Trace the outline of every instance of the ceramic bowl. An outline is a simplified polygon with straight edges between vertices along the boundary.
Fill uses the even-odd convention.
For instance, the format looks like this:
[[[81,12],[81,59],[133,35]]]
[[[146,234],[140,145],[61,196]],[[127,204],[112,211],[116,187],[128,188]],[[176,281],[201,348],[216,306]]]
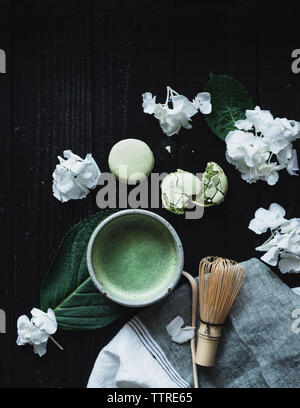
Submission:
[[[130,209],[128,210],[122,210],[109,216],[97,226],[92,234],[88,244],[87,253],[87,264],[90,275],[95,285],[101,293],[113,301],[122,305],[130,307],[143,307],[158,302],[169,294],[177,284],[181,276],[184,263],[184,256],[182,244],[178,235],[173,227],[162,217],[152,212],[140,209]],[[174,264],[174,268],[169,267],[171,272],[167,279],[164,275],[162,266],[162,286],[152,295],[143,296],[142,292],[139,296],[126,297],[124,298],[112,290],[102,277],[101,272],[105,268],[99,266],[104,258],[104,249],[99,243],[102,237],[106,244],[105,231],[114,228],[118,234],[122,234],[126,233],[126,226],[131,225],[127,222],[133,222],[138,218],[140,226],[146,225],[149,222],[157,226],[157,233],[167,238],[175,252]],[[123,279],[127,280],[126,275]],[[133,271],[138,274],[139,271]],[[124,250],[124,242],[123,244],[123,252]],[[107,277],[107,270],[105,272]]]

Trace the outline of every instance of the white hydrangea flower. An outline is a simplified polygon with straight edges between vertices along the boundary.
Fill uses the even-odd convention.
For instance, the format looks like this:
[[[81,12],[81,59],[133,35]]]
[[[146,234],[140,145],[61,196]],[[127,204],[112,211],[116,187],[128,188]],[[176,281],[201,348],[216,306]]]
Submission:
[[[147,92],[143,94],[142,95],[143,99],[143,103],[142,106],[145,113],[152,114],[154,113],[156,105],[156,96],[153,97],[152,94],[153,93]]]
[[[272,203],[267,210],[263,208],[259,208],[255,213],[255,219],[251,220],[248,228],[253,231],[257,234],[261,234],[265,232],[269,229],[273,230],[277,228],[286,222],[285,215],[286,213],[283,207],[276,203]]]
[[[182,127],[188,129],[192,128],[191,122],[191,117],[197,113],[197,109],[193,103],[189,101],[189,99],[184,96],[179,94],[168,86],[167,89],[167,97],[164,104],[156,103],[156,96],[153,96],[151,92],[146,92],[142,94],[143,101],[142,106],[145,113],[152,114],[159,120],[161,128],[166,135],[171,136],[178,133]],[[210,101],[206,100],[209,94],[205,93],[206,95],[198,97],[202,100],[199,100],[199,108],[202,113],[209,110]]]
[[[179,344],[182,344],[190,340],[194,337],[194,333],[195,329],[194,328],[189,326],[183,327],[184,323],[182,316],[178,316],[170,322],[167,326],[166,329],[168,333],[171,337],[173,341]]]
[[[34,353],[38,354],[41,358],[46,352],[47,346],[47,342],[49,338],[62,350],[62,348],[50,335],[55,333],[57,329],[57,323],[55,315],[52,309],[48,309],[47,313],[44,312],[34,307],[31,311],[32,316],[31,320],[25,315],[20,316],[17,321],[17,330],[18,336],[16,341],[17,345],[22,346],[28,344],[32,345],[34,349]]]
[[[281,254],[281,259],[278,264],[279,270],[283,273],[292,273],[290,272],[299,273],[300,271],[300,256],[284,252],[282,253]]]
[[[254,167],[260,164],[265,162],[269,157],[269,152],[268,147],[261,138],[257,138],[256,136],[249,132],[245,132],[238,130],[229,132],[225,140],[227,147],[227,153],[230,158],[234,161],[240,162],[244,162],[249,167]]]
[[[54,334],[56,332],[57,328],[57,323],[55,315],[52,309],[48,309],[47,313],[46,313],[39,309],[35,308],[34,307],[31,311],[32,317],[32,323],[49,334],[50,335]]]
[[[17,343],[19,345],[23,345],[27,343],[34,344],[39,344],[44,342],[47,341],[49,336],[47,332],[43,331],[38,327],[25,315],[22,315],[18,318],[17,323],[18,334]]]
[[[206,114],[210,114],[212,110],[211,97],[210,93],[206,92],[202,92],[197,94],[193,101],[193,105],[194,105],[196,109],[199,109],[201,113]]]
[[[285,210],[279,205],[275,203],[270,205],[269,210],[261,208],[256,211],[254,219],[250,221],[249,228],[257,234],[265,233],[269,228],[271,232],[271,237],[261,245],[255,249],[266,253],[260,258],[268,264],[274,266],[278,265],[279,269],[282,273],[295,272],[300,272],[300,218],[295,218],[288,220],[285,219]]]
[[[63,153],[64,158],[58,156],[59,162],[60,162],[53,173],[53,196],[64,203],[72,199],[81,199],[86,197],[90,190],[95,188],[98,180],[101,173],[96,163],[91,154],[87,154],[84,160],[76,155],[70,150],[65,150]]]
[[[246,119],[237,121],[234,126],[238,129],[229,132],[225,140],[227,149],[226,154],[227,161],[232,164],[240,171],[242,179],[250,183],[256,182],[260,180],[266,181],[270,185],[275,185],[279,178],[279,171],[286,168],[290,175],[298,175],[299,166],[298,165],[297,154],[293,147],[292,142],[300,137],[300,126],[299,122],[291,121],[285,118],[273,118],[272,114],[266,110],[261,110],[258,106],[253,110],[246,110]]]
[[[33,346],[35,353],[42,357],[46,352],[46,347],[49,336],[49,334],[36,326],[34,324],[26,315],[23,315],[18,318],[17,323],[18,338],[17,339],[17,345],[22,345],[29,344]]]
[[[250,122],[252,123],[255,128],[256,132],[258,132],[263,133],[266,128],[271,124],[273,123],[274,119],[272,114],[267,110],[261,110],[259,106],[256,106],[254,110],[246,110],[246,119]]]
[[[260,137],[256,137],[253,133],[236,130],[228,133],[225,140],[227,148],[226,157],[228,162],[234,165],[241,173],[241,177],[249,183],[253,183],[261,179],[267,181],[269,185],[274,185],[278,179],[278,170],[282,169],[284,166],[269,162],[270,156],[269,146]]]

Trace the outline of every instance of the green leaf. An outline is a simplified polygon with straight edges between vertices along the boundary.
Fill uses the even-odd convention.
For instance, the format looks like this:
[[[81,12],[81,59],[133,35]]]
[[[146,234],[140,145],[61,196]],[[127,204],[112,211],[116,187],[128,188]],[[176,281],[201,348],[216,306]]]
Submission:
[[[41,308],[45,311],[49,308],[53,309],[55,313],[59,327],[68,330],[87,330],[100,328],[110,323],[119,317],[122,313],[124,308],[114,303],[101,294],[92,281],[88,272],[86,260],[86,254],[88,242],[93,231],[99,223],[114,212],[110,210],[102,211],[75,225],[71,229],[64,238],[47,273],[41,288]]]
[[[234,124],[237,120],[245,119],[245,111],[248,109],[253,109],[254,107],[253,103],[244,86],[237,80],[231,77],[224,75],[217,75],[211,74],[210,78],[205,90],[211,94],[212,112],[208,115],[204,115],[204,118],[208,126],[220,139],[225,140],[228,132],[235,129]]]

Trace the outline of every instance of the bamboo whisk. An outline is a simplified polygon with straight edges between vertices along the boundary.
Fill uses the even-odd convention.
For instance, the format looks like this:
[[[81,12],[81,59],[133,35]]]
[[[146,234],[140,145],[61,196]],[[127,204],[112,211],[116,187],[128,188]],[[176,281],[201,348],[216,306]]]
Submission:
[[[239,264],[230,260],[218,257],[208,257],[201,260],[199,267],[199,285],[200,319],[200,325],[198,333],[198,342],[195,361],[198,365],[205,366],[214,366],[215,355],[221,334],[222,326],[244,281],[246,274],[245,269]]]

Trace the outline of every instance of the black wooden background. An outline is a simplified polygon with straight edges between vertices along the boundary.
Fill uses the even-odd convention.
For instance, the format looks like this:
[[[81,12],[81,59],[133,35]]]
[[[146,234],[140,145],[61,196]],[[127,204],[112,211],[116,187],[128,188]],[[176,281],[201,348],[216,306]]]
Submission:
[[[32,347],[16,347],[16,319],[21,314],[28,314],[33,306],[39,306],[39,290],[43,276],[62,237],[75,222],[97,211],[95,190],[86,199],[62,204],[52,197],[52,173],[58,157],[67,148],[82,156],[91,151],[103,173],[108,170],[107,158],[110,149],[115,142],[128,137],[140,138],[149,144],[155,153],[155,172],[170,171],[179,168],[195,172],[203,171],[207,161],[215,161],[223,167],[229,179],[229,192],[225,202],[220,207],[208,209],[201,220],[186,220],[161,209],[157,211],[173,224],[182,239],[185,252],[185,268],[196,276],[198,261],[205,255],[218,254],[241,261],[257,255],[254,249],[263,239],[246,228],[255,211],[260,206],[268,207],[271,202],[278,202],[286,208],[288,217],[300,217],[299,192],[299,179],[282,171],[277,185],[271,188],[265,183],[247,184],[225,159],[225,144],[209,131],[200,115],[194,118],[192,130],[184,130],[170,139],[162,133],[157,120],[141,111],[141,93],[151,90],[162,102],[165,97],[165,86],[169,85],[191,99],[204,88],[210,72],[232,75],[244,83],[255,102],[275,115],[300,120],[300,76],[291,72],[291,51],[300,47],[299,17],[297,1],[213,0],[162,0],[0,0],[0,47],[7,52],[7,74],[0,74],[1,199],[1,239],[2,263],[0,279],[0,308],[7,312],[7,334],[0,334],[1,348],[0,361],[2,386],[43,387],[85,387],[97,353],[116,333],[127,318],[95,332],[68,332],[60,330],[55,336],[65,349],[62,353],[51,343],[45,356],[41,358],[33,354]],[[299,275],[281,275],[274,267],[274,271],[291,287],[300,285]],[[173,149],[170,156],[164,147],[170,143]]]

